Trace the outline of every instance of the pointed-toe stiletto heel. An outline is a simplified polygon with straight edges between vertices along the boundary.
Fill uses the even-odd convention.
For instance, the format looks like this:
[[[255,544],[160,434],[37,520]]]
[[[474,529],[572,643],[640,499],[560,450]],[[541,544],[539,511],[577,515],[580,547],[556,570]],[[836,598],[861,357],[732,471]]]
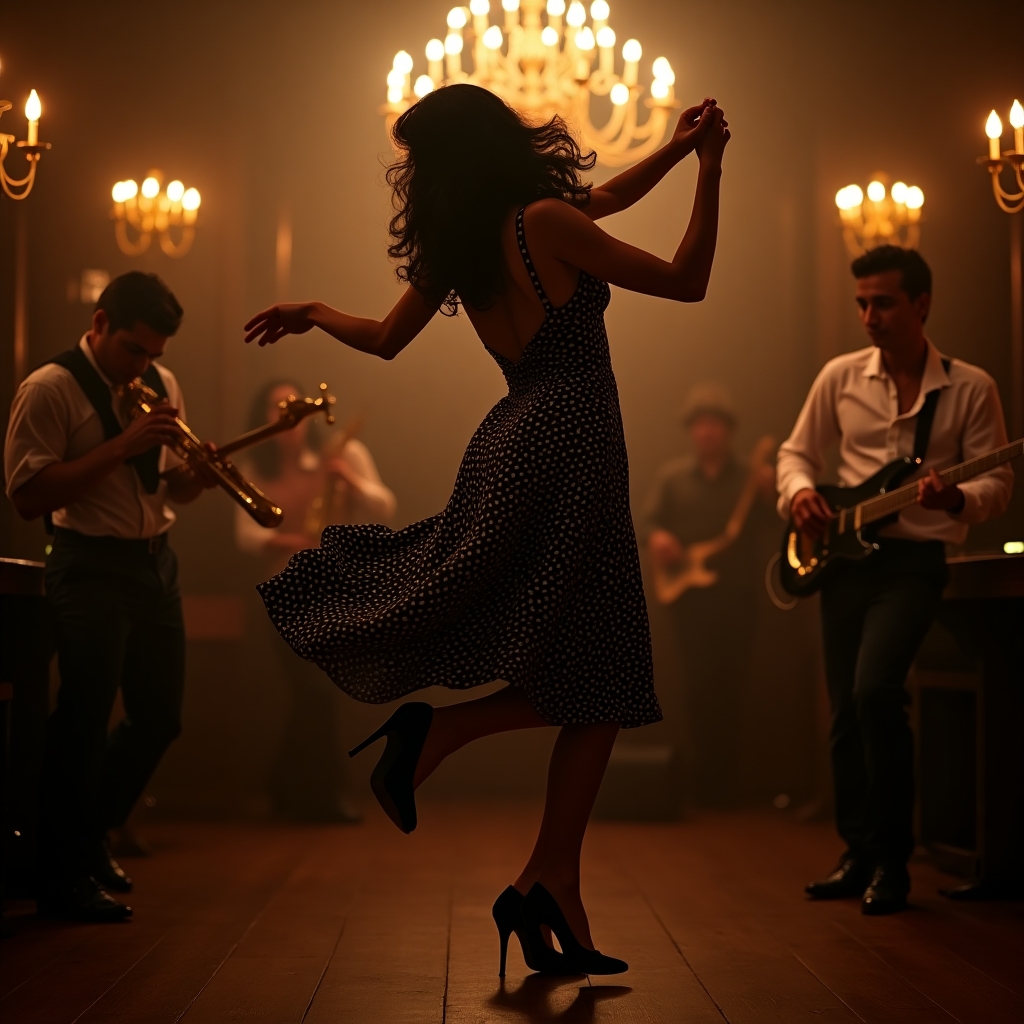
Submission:
[[[540,883],[536,883],[523,899],[522,912],[527,928],[539,930],[541,925],[547,925],[557,938],[561,948],[565,966],[574,973],[603,975],[623,973],[628,970],[628,964],[624,960],[604,955],[598,951],[584,948],[575,937],[555,899]]]
[[[527,967],[534,971],[546,974],[573,974],[579,972],[566,968],[563,956],[545,943],[539,929],[531,929],[525,923],[522,911],[524,896],[511,884],[501,894],[492,906],[492,914],[499,933],[499,978],[505,978],[508,941],[514,932],[519,940]]]
[[[348,753],[352,758],[375,740],[387,737],[386,747],[371,775],[371,787],[378,801],[391,820],[407,835],[417,827],[417,815],[414,794],[414,777],[416,768],[433,716],[433,706],[422,702],[410,702],[399,707],[393,715],[377,730]]]

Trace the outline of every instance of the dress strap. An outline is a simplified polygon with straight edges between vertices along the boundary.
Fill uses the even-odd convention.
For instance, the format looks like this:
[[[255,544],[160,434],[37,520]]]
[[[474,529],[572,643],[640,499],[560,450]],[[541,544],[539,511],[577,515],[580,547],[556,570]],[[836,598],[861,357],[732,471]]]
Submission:
[[[524,226],[524,220],[525,206],[516,213],[516,238],[523,261],[538,296],[546,312],[550,312],[553,308],[541,284],[526,244]]]

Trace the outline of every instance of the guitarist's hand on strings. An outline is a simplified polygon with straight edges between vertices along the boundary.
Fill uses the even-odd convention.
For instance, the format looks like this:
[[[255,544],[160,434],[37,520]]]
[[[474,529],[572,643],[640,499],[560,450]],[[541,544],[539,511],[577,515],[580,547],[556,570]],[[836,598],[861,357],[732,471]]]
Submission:
[[[658,566],[665,567],[677,565],[683,560],[684,554],[683,548],[676,537],[668,531],[661,529],[656,529],[651,532],[648,541],[648,549],[652,559]]]
[[[815,540],[821,536],[834,516],[832,510],[822,495],[814,489],[804,488],[795,494],[791,503],[791,514],[794,524],[800,532]]]
[[[924,508],[932,510],[946,511],[956,515],[963,510],[965,503],[965,498],[963,493],[957,485],[945,486],[936,471],[932,468],[927,476],[919,480],[917,501]]]

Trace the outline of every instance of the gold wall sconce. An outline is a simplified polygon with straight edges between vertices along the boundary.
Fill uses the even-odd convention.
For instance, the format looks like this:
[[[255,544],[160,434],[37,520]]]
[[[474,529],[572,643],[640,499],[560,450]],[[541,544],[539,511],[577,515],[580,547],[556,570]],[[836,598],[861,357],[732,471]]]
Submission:
[[[27,121],[27,136],[26,140],[16,142],[14,135],[0,133],[0,185],[7,196],[14,200],[23,200],[30,194],[34,185],[37,166],[42,150],[51,148],[49,143],[40,143],[38,139],[38,126],[42,109],[40,100],[35,89],[32,89],[25,105],[25,114]],[[5,164],[9,149],[12,144],[23,151],[29,166],[27,175],[19,179],[12,178],[7,173]],[[12,107],[12,102],[0,99],[0,116]]]
[[[900,245],[907,248],[915,248],[919,241],[921,212],[924,202],[924,192],[917,186],[898,181],[888,187],[888,176],[877,172],[865,190],[855,184],[848,185],[838,191],[835,198],[843,230],[843,237],[850,255],[855,258],[871,248],[885,244]]]
[[[672,109],[678,107],[674,95],[675,73],[666,57],[658,57],[653,63],[649,90],[639,83],[639,64],[643,51],[637,39],[627,39],[621,46],[621,72],[616,72],[616,34],[609,24],[610,10],[607,0],[593,0],[588,9],[577,0],[501,0],[494,24],[489,19],[499,0],[469,0],[468,6],[456,6],[448,12],[445,38],[432,38],[426,45],[427,73],[413,78],[414,58],[404,50],[397,53],[387,79],[387,102],[382,109],[388,131],[399,115],[418,99],[446,84],[466,82],[487,88],[530,119],[561,115],[579,131],[584,148],[594,150],[602,164],[611,167],[626,165],[651,153],[661,143]],[[591,99],[608,100],[605,124],[596,127],[591,118]],[[640,122],[641,107],[647,107],[646,119]]]
[[[162,172],[152,168],[140,186],[132,179],[116,182],[112,189],[113,208],[112,216],[115,221],[115,235],[119,249],[127,256],[139,256],[149,248],[154,234],[158,236],[160,248],[168,257],[179,258],[185,256],[192,246],[201,196],[195,187],[186,188],[180,180],[171,180],[164,189]],[[136,233],[134,242],[129,236],[129,228]]]
[[[989,141],[989,157],[978,157],[978,163],[987,167],[990,173],[994,196],[999,207],[1006,213],[1019,213],[1024,207],[1024,177],[1021,172],[1024,167],[1024,106],[1015,98],[1009,114],[1009,122],[1014,131],[1014,148],[1001,151],[1001,139],[1003,132],[1002,121],[994,109],[990,112],[985,125],[985,132]],[[1002,170],[1008,163],[1013,170],[1019,192],[1008,192],[1003,189],[1000,180]]]

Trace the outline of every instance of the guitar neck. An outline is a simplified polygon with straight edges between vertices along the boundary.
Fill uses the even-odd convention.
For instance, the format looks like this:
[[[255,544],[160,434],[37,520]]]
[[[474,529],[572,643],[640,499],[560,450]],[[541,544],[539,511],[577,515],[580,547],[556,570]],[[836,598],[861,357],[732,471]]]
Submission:
[[[937,473],[945,486],[954,485],[981,474],[1024,454],[1024,439],[1019,439],[974,459],[969,460]],[[861,503],[857,508],[859,512],[857,519],[862,526],[895,514],[917,502],[918,482],[916,481]]]
[[[218,452],[224,456],[259,443],[270,438],[295,426],[297,421],[284,421],[278,420],[248,432],[218,447]]]

